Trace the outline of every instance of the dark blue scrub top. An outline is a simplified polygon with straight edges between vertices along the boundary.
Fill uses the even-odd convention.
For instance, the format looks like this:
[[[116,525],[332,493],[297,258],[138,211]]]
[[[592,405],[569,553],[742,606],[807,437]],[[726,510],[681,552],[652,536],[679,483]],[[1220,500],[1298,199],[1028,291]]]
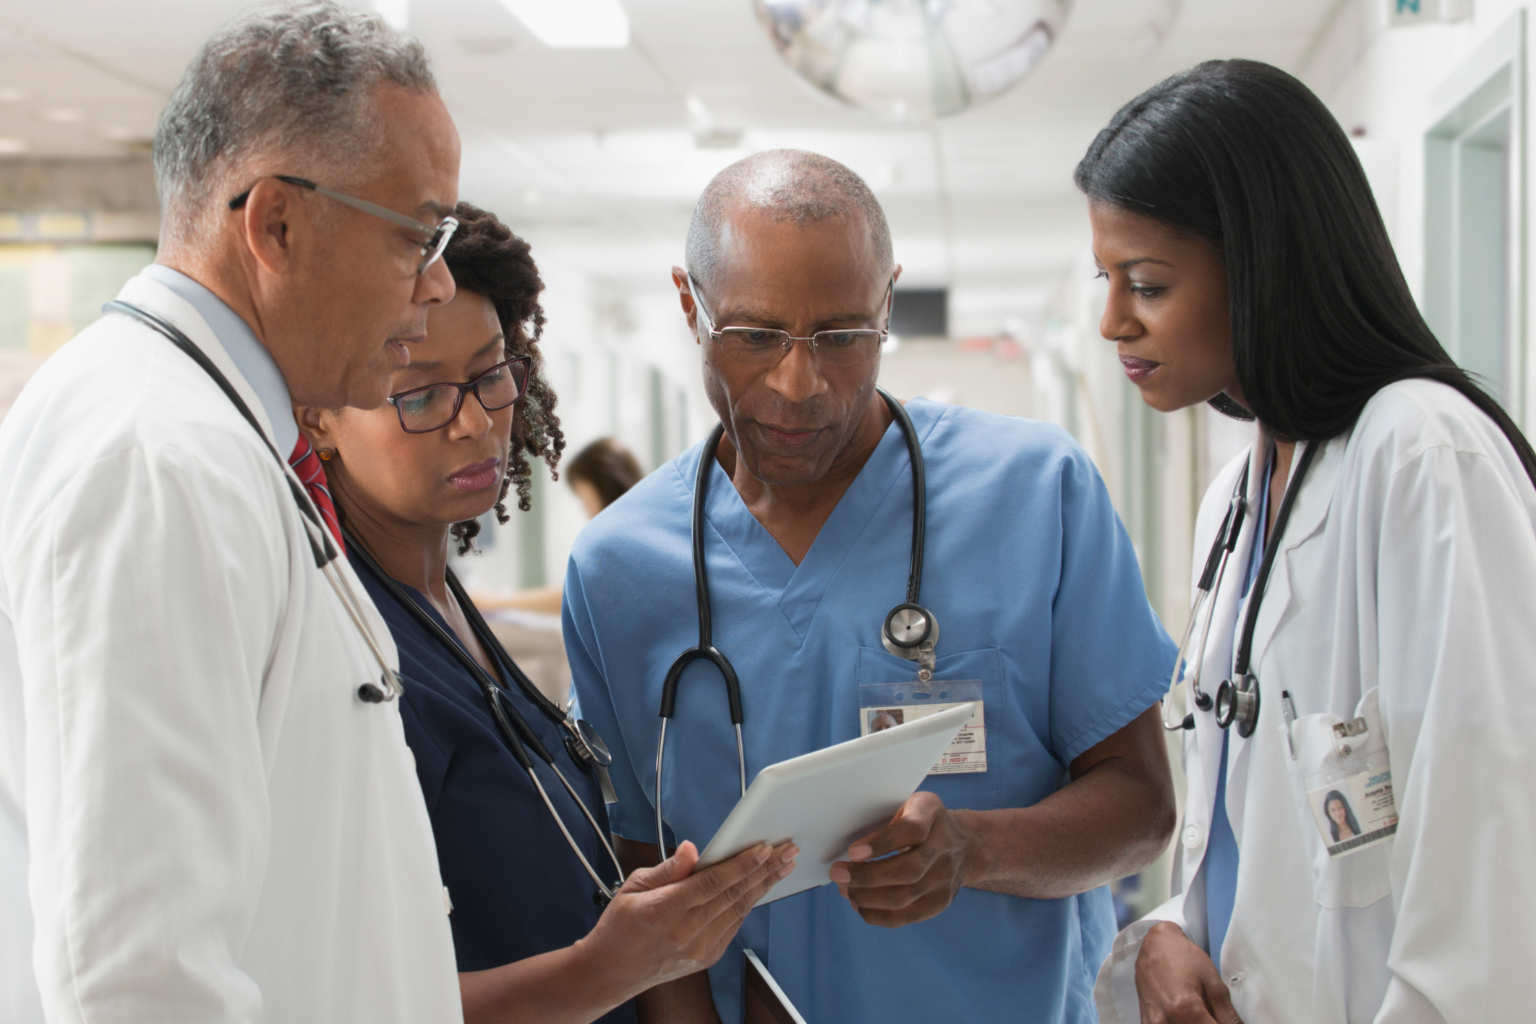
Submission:
[[[492,968],[572,944],[592,929],[600,914],[593,883],[565,841],[521,767],[508,750],[494,724],[479,686],[464,666],[390,592],[367,565],[354,557],[351,562],[389,627],[397,647],[404,686],[401,708],[406,740],[412,751],[433,829],[442,876],[454,906],[449,918],[460,972]],[[540,738],[605,831],[609,822],[596,779],[582,770],[566,752],[559,728],[521,691],[503,666],[500,674],[515,707]],[[532,754],[540,781],[585,855],[606,882],[615,870],[589,824],[546,764]],[[600,1018],[604,1022],[635,1022],[636,1012],[631,1002]],[[404,588],[445,630],[447,626],[420,594],[408,587]]]

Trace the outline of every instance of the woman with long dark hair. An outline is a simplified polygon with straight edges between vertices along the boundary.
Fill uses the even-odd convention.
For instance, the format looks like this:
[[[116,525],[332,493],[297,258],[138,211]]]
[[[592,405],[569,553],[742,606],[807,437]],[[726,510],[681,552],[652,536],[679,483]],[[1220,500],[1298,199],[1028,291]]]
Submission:
[[[1094,256],[1109,288],[1100,327],[1147,404],[1166,412],[1204,402],[1255,423],[1252,448],[1217,474],[1198,515],[1195,570],[1210,597],[1191,628],[1182,674],[1165,707],[1165,724],[1183,731],[1188,789],[1174,899],[1119,935],[1096,992],[1105,1021],[1511,1021],[1529,1014],[1521,975],[1536,956],[1536,881],[1512,852],[1536,848],[1528,753],[1536,712],[1528,681],[1536,647],[1528,617],[1536,599],[1536,455],[1504,409],[1452,361],[1418,313],[1351,143],[1324,105],[1295,78],[1263,63],[1219,60],[1169,78],[1127,104],[1096,137],[1074,175],[1089,204]],[[1355,843],[1337,844],[1312,808],[1347,779],[1363,787]]]

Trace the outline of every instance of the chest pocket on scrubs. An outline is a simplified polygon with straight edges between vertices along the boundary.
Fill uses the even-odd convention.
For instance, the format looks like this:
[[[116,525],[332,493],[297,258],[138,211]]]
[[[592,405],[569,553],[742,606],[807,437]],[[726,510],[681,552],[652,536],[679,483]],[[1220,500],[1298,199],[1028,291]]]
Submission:
[[[1018,799],[1004,791],[1005,780],[1018,781],[1015,766],[1022,752],[1037,750],[1044,756],[1044,748],[1027,728],[1020,737],[1021,710],[1005,691],[1001,653],[995,647],[947,654],[936,659],[932,688],[942,689],[945,680],[979,681],[985,730],[986,772],[927,775],[920,788],[936,792],[947,804],[983,809],[1016,805]],[[860,694],[879,684],[916,683],[915,665],[876,647],[861,646],[856,667],[856,686],[840,716],[846,714],[851,736],[860,734]]]
[[[1373,904],[1390,894],[1390,861],[1397,819],[1391,772],[1378,704],[1378,690],[1374,687],[1362,696],[1353,719],[1347,722],[1330,713],[1303,716],[1290,725],[1295,756],[1291,768],[1304,846],[1310,852],[1315,900],[1323,908],[1362,908]]]

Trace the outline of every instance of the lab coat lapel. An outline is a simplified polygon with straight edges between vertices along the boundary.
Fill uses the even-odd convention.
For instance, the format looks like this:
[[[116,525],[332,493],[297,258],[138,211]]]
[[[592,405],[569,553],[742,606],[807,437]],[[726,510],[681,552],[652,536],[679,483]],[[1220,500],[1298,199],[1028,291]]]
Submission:
[[[1296,551],[1318,534],[1326,519],[1335,488],[1343,451],[1343,443],[1320,442],[1323,444],[1298,493],[1265,591],[1255,629],[1249,669],[1261,662],[1272,637],[1295,603],[1292,562]],[[1297,446],[1295,460],[1301,459],[1307,443]]]
[[[275,445],[275,432],[259,398],[237,368],[213,330],[195,308],[170,289],[145,273],[141,273],[125,283],[117,298],[156,314],[180,328],[218,368],[230,382],[255,417],[268,443]],[[288,452],[280,452],[286,459]]]
[[[1282,684],[1274,678],[1266,680],[1258,668],[1275,633],[1297,604],[1294,587],[1292,562],[1295,552],[1320,533],[1330,506],[1342,456],[1343,444],[1324,443],[1302,484],[1281,540],[1256,620],[1248,671],[1259,677],[1261,722],[1265,716],[1265,704],[1271,713],[1277,708]],[[1232,745],[1229,764],[1228,815],[1235,833],[1242,835],[1250,749],[1259,739],[1258,731],[1245,739],[1232,727],[1227,741]],[[1299,463],[1307,443],[1297,445],[1293,466]],[[1268,439],[1265,435],[1262,448],[1267,451]]]

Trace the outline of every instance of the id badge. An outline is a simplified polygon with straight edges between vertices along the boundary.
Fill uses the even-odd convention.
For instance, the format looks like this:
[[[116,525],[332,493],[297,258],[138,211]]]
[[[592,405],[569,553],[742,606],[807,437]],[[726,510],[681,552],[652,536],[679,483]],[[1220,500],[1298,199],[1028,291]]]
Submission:
[[[930,774],[984,773],[986,769],[986,749],[982,682],[978,680],[933,680],[926,682],[914,680],[909,682],[861,684],[859,718],[861,736],[913,721],[964,703],[974,703],[973,712],[954,739],[930,769]]]
[[[1310,716],[1292,725],[1308,808],[1330,857],[1353,853],[1389,839],[1397,831],[1398,821],[1389,757],[1381,725],[1375,689],[1364,696],[1353,719],[1341,722],[1334,716]]]

